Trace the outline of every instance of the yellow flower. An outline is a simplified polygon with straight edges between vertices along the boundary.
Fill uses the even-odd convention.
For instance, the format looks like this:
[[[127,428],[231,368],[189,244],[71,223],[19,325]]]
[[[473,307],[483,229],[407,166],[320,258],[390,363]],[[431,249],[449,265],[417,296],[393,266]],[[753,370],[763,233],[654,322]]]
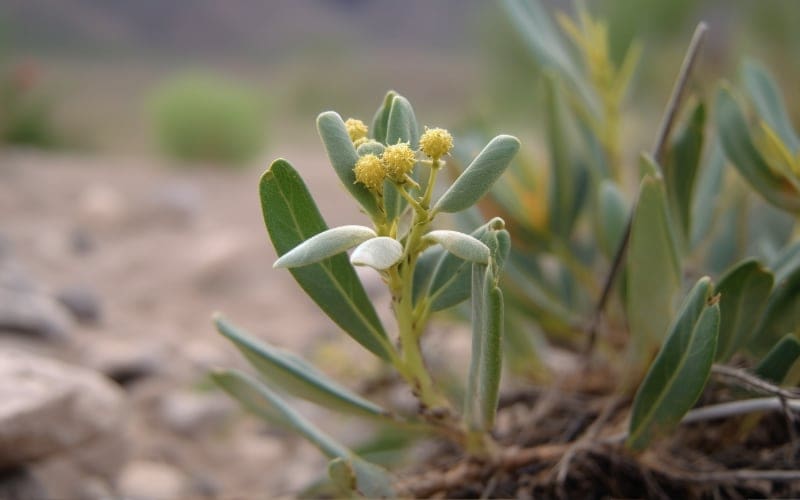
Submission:
[[[408,143],[398,143],[398,144],[387,146],[382,156],[382,161],[388,176],[397,182],[403,182],[405,178],[413,169],[416,163],[416,157],[414,151],[410,148]]]
[[[359,158],[355,165],[354,170],[356,181],[364,185],[370,190],[378,193],[382,192],[383,184],[386,175],[386,171],[380,159],[376,155],[368,154]]]
[[[350,137],[351,141],[355,142],[362,138],[366,138],[368,132],[368,128],[361,120],[350,118],[345,121],[345,126]]]
[[[436,128],[428,129],[426,126],[426,130],[420,138],[420,148],[425,155],[433,159],[437,159],[449,153],[453,146],[453,139],[451,135],[447,130],[440,128]]]

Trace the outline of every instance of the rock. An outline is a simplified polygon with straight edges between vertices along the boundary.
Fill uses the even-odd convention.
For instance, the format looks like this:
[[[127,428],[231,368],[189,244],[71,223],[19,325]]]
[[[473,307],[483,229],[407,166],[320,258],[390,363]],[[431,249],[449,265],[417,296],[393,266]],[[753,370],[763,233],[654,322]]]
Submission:
[[[187,488],[187,477],[175,467],[160,462],[139,460],[132,462],[125,468],[121,475],[118,489],[124,499],[131,500],[164,500],[177,499],[185,497]]]
[[[82,323],[87,324],[95,324],[99,323],[102,315],[100,300],[92,290],[86,286],[74,285],[62,289],[56,293],[57,300],[72,314],[73,318]]]
[[[0,499],[7,500],[18,500],[45,499],[49,497],[45,488],[27,468],[21,466],[9,467],[11,468],[0,469]]]
[[[166,395],[161,401],[159,407],[159,415],[166,425],[175,432],[186,435],[199,435],[222,424],[236,411],[236,407],[231,399],[224,395],[217,393],[212,394],[191,392],[185,392]]]
[[[185,183],[170,183],[161,185],[150,194],[149,201],[149,210],[147,214],[152,220],[163,222],[175,227],[185,227],[195,220],[202,206],[202,196],[196,187]]]
[[[76,448],[94,442],[102,441],[104,437],[117,438],[124,425],[126,408],[123,394],[113,383],[100,375],[86,369],[19,351],[1,350],[0,355],[0,460],[0,467],[12,466],[41,459],[59,454],[69,454]],[[123,455],[122,450],[116,450],[117,455]],[[108,464],[97,464],[104,467]]]
[[[83,346],[83,364],[107,376],[121,385],[126,386],[147,377],[158,374],[167,363],[169,358],[169,353],[165,344],[154,340],[136,339],[132,340],[103,337],[93,338]]]
[[[72,252],[77,255],[85,255],[90,253],[96,248],[96,243],[90,232],[84,228],[80,227],[76,227],[70,232],[68,238],[69,242],[69,246]]]
[[[32,291],[21,291],[0,287],[0,331],[28,334],[52,340],[64,341],[69,338],[72,326],[70,317],[57,301],[48,295]]]
[[[98,228],[109,228],[121,225],[127,215],[128,210],[123,196],[118,190],[111,186],[104,184],[91,184],[79,195],[78,206],[81,220],[88,226]]]

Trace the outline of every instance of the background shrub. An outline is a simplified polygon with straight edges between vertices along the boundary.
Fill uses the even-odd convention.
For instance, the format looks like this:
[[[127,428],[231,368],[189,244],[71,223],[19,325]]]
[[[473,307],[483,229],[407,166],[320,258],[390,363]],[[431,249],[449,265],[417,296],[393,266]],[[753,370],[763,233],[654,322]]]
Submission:
[[[152,111],[156,136],[160,149],[170,157],[183,161],[201,161],[232,165],[240,165],[252,160],[262,151],[266,136],[266,116],[265,103],[253,90],[237,83],[216,76],[200,75],[184,75],[168,81],[155,91],[152,100]]]

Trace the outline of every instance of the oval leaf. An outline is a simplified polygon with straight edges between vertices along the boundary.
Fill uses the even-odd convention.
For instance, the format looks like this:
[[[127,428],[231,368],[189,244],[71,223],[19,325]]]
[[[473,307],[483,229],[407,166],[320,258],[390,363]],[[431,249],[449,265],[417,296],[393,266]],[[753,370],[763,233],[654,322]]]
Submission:
[[[630,358],[634,365],[631,371],[641,373],[644,367],[661,344],[667,332],[671,319],[674,315],[674,303],[681,284],[679,260],[668,211],[665,192],[662,179],[647,175],[642,182],[633,218],[627,262],[627,312],[631,335]]]
[[[395,95],[392,102],[388,118],[386,136],[386,144],[391,145],[400,142],[407,142],[412,149],[418,148],[418,126],[413,109],[409,101],[404,97],[400,95]]]
[[[454,213],[468,208],[475,204],[491,187],[502,174],[518,151],[520,144],[517,138],[506,135],[501,135],[493,138],[435,204],[432,212],[441,212]]]
[[[667,338],[637,392],[633,404],[627,446],[637,451],[646,447],[653,438],[671,431],[698,400],[708,379],[715,354],[720,318],[719,306],[711,295],[712,287],[710,279],[706,277],[698,281],[686,298]]]
[[[380,156],[384,152],[385,148],[384,145],[376,141],[368,141],[358,147],[357,152],[359,156],[364,156],[368,154],[372,154],[376,156]]]
[[[787,108],[776,84],[768,72],[753,60],[746,60],[742,69],[742,79],[749,94],[759,114],[779,135],[783,142],[787,144],[792,151],[796,151],[800,146],[800,140],[797,135],[786,112]]]
[[[380,209],[373,194],[361,183],[356,183],[355,175],[353,170],[358,159],[358,155],[348,133],[342,118],[336,112],[328,111],[319,115],[317,119],[318,132],[323,142],[330,161],[337,175],[345,187],[370,216],[376,217],[380,215]]]
[[[478,380],[478,392],[482,429],[489,430],[493,427],[498,406],[503,357],[502,348],[504,311],[503,296],[501,290],[497,286],[492,286],[483,297],[485,314],[483,327],[480,369]]]
[[[327,258],[346,251],[367,240],[377,236],[373,230],[364,226],[348,225],[330,229],[317,234],[305,241],[282,256],[273,264],[273,268],[288,268],[305,266],[316,263]]]
[[[327,408],[348,413],[372,417],[386,417],[390,414],[378,406],[360,397],[331,379],[306,362],[292,354],[255,339],[236,328],[220,316],[215,316],[214,321],[219,332],[233,342],[236,347],[269,383],[293,395],[316,403]]]
[[[705,105],[701,102],[697,104],[687,122],[676,134],[668,154],[665,171],[665,183],[674,219],[678,226],[683,248],[688,249],[691,233],[691,208],[693,204],[694,185],[699,169],[704,142],[704,131],[706,118]]]
[[[372,138],[379,142],[386,144],[389,115],[394,97],[398,95],[395,91],[390,90],[386,95],[381,105],[374,116],[371,129]]]
[[[786,277],[776,284],[769,298],[760,322],[748,345],[749,350],[755,355],[762,355],[788,332],[797,332],[800,325],[800,260],[794,269],[786,272]]]
[[[393,238],[385,237],[378,237],[368,240],[356,247],[350,258],[351,263],[355,265],[368,266],[378,270],[383,270],[387,269],[399,261],[403,253],[403,248],[401,244]]]
[[[800,212],[800,194],[793,188],[791,184],[773,172],[757,149],[751,137],[746,119],[739,105],[733,97],[728,89],[723,88],[717,93],[716,108],[716,115],[717,131],[726,156],[739,172],[756,191],[768,202],[778,207],[791,212]]]
[[[435,244],[439,244],[451,253],[467,261],[483,264],[489,264],[490,252],[488,246],[472,236],[457,231],[447,230],[434,230],[425,234],[422,240]]]
[[[756,260],[746,260],[728,271],[720,280],[715,292],[721,295],[720,310],[721,318],[716,361],[721,362],[726,362],[740,349],[746,346],[763,311],[773,285],[773,275]]]
[[[299,268],[289,269],[292,275],[311,299],[338,325],[364,347],[385,360],[391,360],[393,348],[383,327],[354,269],[345,255],[336,255],[322,262]],[[281,256],[307,239],[326,230],[327,227],[305,185],[295,170],[284,160],[276,160],[262,176],[260,184],[260,195],[264,219],[271,240],[278,255]]]

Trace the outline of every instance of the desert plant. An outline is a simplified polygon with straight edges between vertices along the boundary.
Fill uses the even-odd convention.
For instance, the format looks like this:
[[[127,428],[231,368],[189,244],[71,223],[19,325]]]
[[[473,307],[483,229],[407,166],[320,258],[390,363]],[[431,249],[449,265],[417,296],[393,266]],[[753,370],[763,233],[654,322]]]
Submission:
[[[186,162],[210,162],[234,166],[246,163],[256,158],[263,148],[266,138],[266,113],[264,101],[257,93],[243,85],[220,77],[193,74],[177,77],[164,83],[154,91],[150,102],[154,133],[161,150],[172,158]]]
[[[286,160],[276,160],[261,178],[260,190],[264,219],[271,239],[279,255],[275,268],[288,268],[299,284],[330,318],[363,347],[394,367],[419,401],[419,414],[401,417],[355,395],[297,357],[255,340],[218,316],[217,326],[263,375],[265,384],[233,370],[214,373],[214,380],[249,408],[300,432],[332,459],[329,472],[333,481],[369,496],[392,494],[391,483],[377,466],[371,465],[325,435],[293,411],[275,391],[282,391],[337,410],[437,433],[451,439],[475,456],[491,456],[495,451],[491,433],[499,396],[503,315],[503,298],[497,283],[511,242],[500,218],[477,227],[471,234],[432,228],[438,214],[459,212],[473,206],[502,174],[520,146],[516,138],[505,135],[494,137],[442,195],[434,198],[436,180],[454,143],[451,134],[442,128],[427,128],[421,135],[409,100],[390,91],[374,118],[370,135],[364,122],[352,118],[344,122],[336,112],[323,112],[317,119],[318,130],[336,172],[347,190],[371,220],[373,227],[349,225],[328,229],[298,174]],[[432,313],[471,298],[473,327],[472,356],[463,405],[456,410],[426,366],[419,344]],[[368,266],[379,272],[391,294],[397,332],[396,345],[385,331],[352,266]],[[342,253],[354,249],[349,259]]]

